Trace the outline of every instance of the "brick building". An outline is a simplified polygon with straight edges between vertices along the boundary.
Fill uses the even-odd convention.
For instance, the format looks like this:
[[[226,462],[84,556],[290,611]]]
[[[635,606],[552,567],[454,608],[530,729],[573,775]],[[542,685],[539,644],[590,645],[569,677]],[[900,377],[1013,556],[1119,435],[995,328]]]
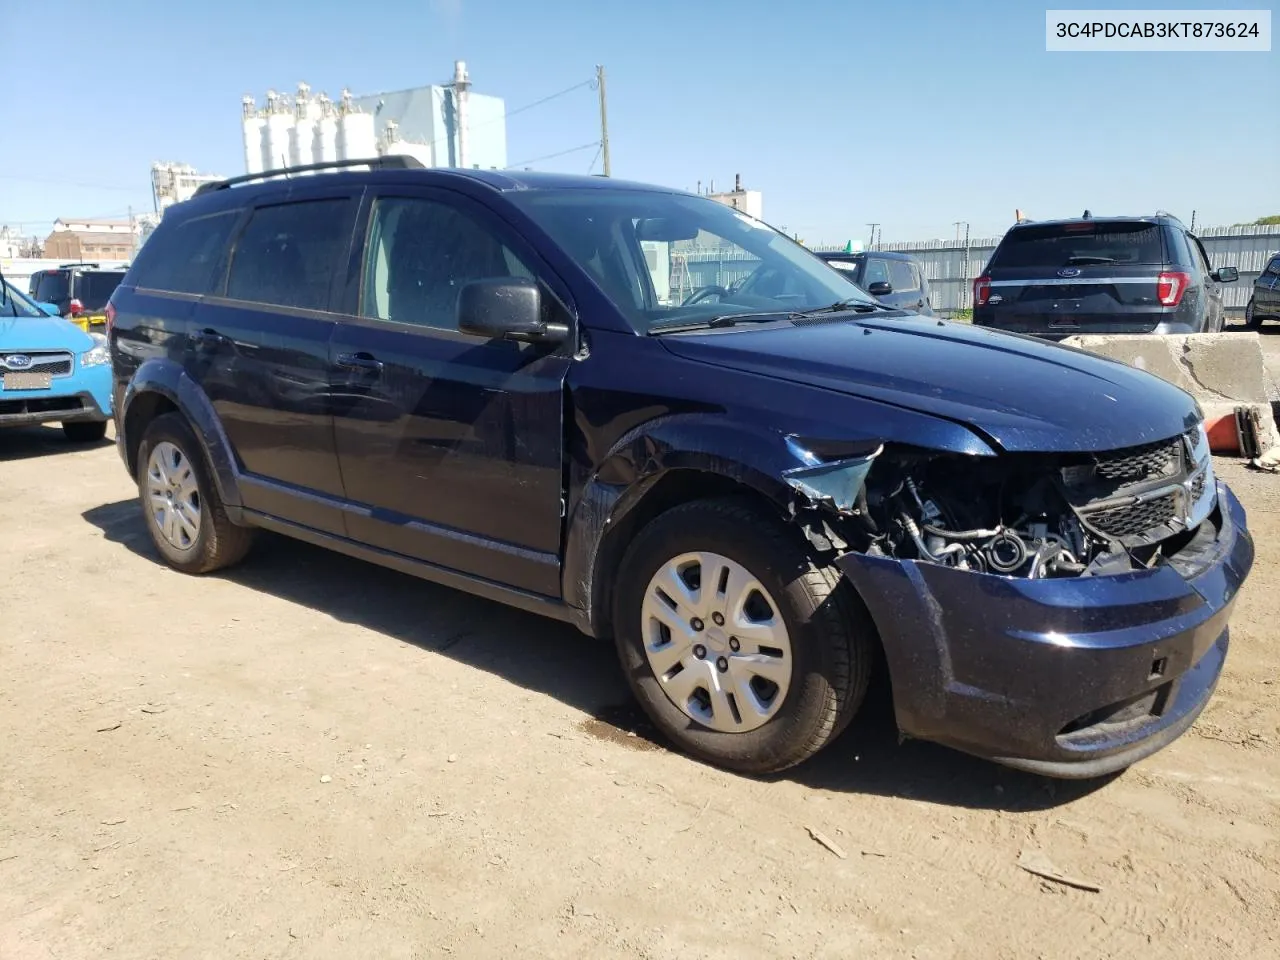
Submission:
[[[44,242],[44,254],[46,258],[68,261],[117,260],[127,260],[133,257],[136,247],[136,232],[131,220],[76,219],[60,219],[54,222],[54,229]]]

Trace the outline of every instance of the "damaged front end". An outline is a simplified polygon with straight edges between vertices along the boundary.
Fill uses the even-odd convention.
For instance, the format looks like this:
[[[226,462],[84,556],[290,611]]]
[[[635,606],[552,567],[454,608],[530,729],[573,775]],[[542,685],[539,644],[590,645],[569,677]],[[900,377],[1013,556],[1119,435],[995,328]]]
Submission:
[[[783,476],[797,494],[796,510],[817,512],[806,521],[826,543],[871,555],[922,561],[979,573],[1036,578],[1108,575],[1149,568],[1179,551],[1215,506],[1216,484],[1203,425],[1178,437],[1125,450],[1086,454],[1025,454],[977,457],[882,445],[850,455],[826,460],[798,438],[788,438],[788,446],[803,463]]]
[[[838,566],[857,589],[877,625],[889,667],[899,727],[905,735],[936,741],[1035,772],[1064,777],[1098,776],[1124,767],[1170,742],[1191,724],[1207,702],[1226,656],[1229,609],[1252,564],[1253,550],[1238,500],[1215,478],[1203,426],[1139,447],[1092,453],[965,456],[898,445],[842,446],[789,438],[788,447],[800,462],[783,476],[794,492],[793,512],[819,553]]]

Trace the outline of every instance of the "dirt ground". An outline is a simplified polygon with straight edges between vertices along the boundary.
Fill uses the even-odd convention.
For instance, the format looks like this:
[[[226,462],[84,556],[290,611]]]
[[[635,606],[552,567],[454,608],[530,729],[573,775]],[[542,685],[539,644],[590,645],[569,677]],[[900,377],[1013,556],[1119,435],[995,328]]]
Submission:
[[[10,960],[57,958],[772,957],[1060,958],[1280,957],[1280,653],[1273,605],[1280,594],[1280,479],[1219,464],[1249,508],[1259,561],[1235,612],[1232,651],[1217,695],[1196,727],[1169,749],[1111,781],[1081,785],[1036,779],[919,742],[898,747],[882,696],[850,733],[814,761],[771,783],[744,779],[701,766],[652,742],[627,698],[610,649],[556,624],[282,539],[268,539],[241,569],[199,580],[160,567],[146,537],[132,487],[111,446],[69,450],[56,430],[0,433],[0,729],[0,957]],[[1059,870],[1101,888],[1094,893],[1039,879],[1017,867],[1020,854],[1040,852]],[[810,827],[831,840],[843,857],[811,838]]]

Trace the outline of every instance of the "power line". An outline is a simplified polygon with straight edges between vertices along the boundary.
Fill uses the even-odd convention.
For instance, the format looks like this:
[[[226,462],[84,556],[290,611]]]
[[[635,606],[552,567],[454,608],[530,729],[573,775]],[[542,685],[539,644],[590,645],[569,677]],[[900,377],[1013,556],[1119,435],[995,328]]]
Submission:
[[[575,91],[584,87],[595,87],[597,81],[593,78],[574,85],[510,111],[506,111],[498,117],[475,124],[468,124],[468,129],[472,130],[485,127],[493,124],[505,121],[509,118],[539,106]],[[450,133],[430,141],[428,145],[433,146],[448,142],[452,139],[454,134]]]
[[[594,155],[593,159],[588,167],[587,173],[590,174],[593,170],[597,161],[598,161],[601,155],[604,145],[603,141],[601,141],[595,155]]]
[[[601,142],[597,140],[575,147],[554,153],[520,161],[509,165],[506,169],[513,169],[537,162],[556,158],[594,147],[600,146]]]
[[[132,192],[140,188],[134,187],[129,187],[46,178],[11,175],[0,175],[0,180],[35,183],[58,186],[68,186],[89,189],[95,189],[128,192]]]

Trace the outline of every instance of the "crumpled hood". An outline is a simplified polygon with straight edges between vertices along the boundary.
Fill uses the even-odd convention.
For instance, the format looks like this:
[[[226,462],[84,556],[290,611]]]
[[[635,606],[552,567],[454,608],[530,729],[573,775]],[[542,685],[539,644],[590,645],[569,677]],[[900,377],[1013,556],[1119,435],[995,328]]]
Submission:
[[[10,317],[0,319],[0,351],[7,352],[19,351],[66,350],[75,353],[86,352],[94,346],[94,340],[90,335],[66,320],[54,317]]]
[[[1118,449],[1169,437],[1189,429],[1201,418],[1196,403],[1187,393],[1156,377],[1114,361],[1052,343],[929,318],[872,317],[822,323],[773,325],[665,336],[661,341],[670,352],[686,359],[807,384],[926,413],[969,425],[1009,452],[1058,452]]]

